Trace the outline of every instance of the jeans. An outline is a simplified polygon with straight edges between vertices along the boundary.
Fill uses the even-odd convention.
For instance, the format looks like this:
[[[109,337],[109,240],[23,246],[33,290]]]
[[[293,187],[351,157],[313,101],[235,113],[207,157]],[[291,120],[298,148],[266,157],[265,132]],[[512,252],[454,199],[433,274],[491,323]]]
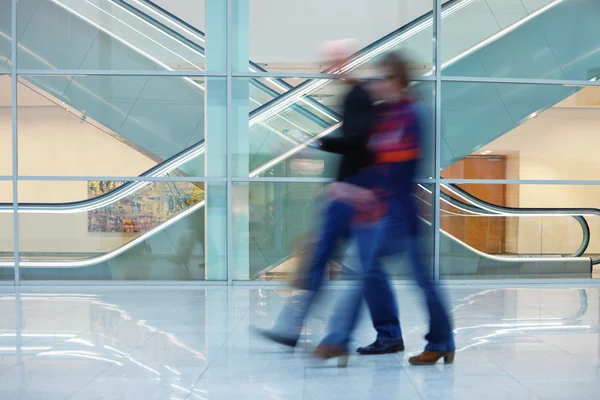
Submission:
[[[278,333],[289,337],[295,337],[299,335],[304,321],[323,283],[326,266],[337,246],[340,240],[347,240],[350,234],[350,226],[354,213],[352,206],[341,202],[333,201],[328,205],[317,245],[309,271],[304,285],[308,290],[294,297],[284,308],[278,318],[274,328]],[[384,341],[398,340],[402,338],[395,297],[385,272],[379,264],[375,264],[369,279],[365,286],[364,296],[371,312],[374,327],[377,332],[377,340]]]
[[[418,217],[416,206],[411,193],[404,192],[396,195],[389,204],[389,215],[376,224],[361,227],[354,232],[357,242],[360,257],[364,270],[362,284],[347,297],[340,302],[335,314],[331,321],[328,334],[322,343],[338,347],[347,348],[349,343],[359,315],[362,296],[367,298],[371,297],[371,304],[381,304],[389,299],[390,295],[383,290],[370,292],[373,278],[385,276],[379,261],[382,252],[382,246],[390,231],[390,226],[393,222],[392,216],[397,213],[403,215],[405,232],[404,237],[404,248],[407,253],[414,275],[414,279],[423,293],[430,320],[430,329],[425,338],[428,342],[425,350],[443,352],[453,351],[455,346],[451,324],[444,302],[439,291],[433,282],[429,268],[425,265],[417,233]]]

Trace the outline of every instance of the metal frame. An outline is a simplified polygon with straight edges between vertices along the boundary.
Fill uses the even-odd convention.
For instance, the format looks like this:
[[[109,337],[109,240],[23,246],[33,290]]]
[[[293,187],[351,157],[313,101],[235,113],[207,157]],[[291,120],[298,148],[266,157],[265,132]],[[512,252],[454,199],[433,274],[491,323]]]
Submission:
[[[232,269],[233,258],[232,254],[233,248],[232,231],[233,233],[233,214],[232,210],[233,206],[232,189],[233,185],[232,178],[233,172],[232,147],[231,143],[232,137],[232,115],[231,111],[232,103],[232,59],[231,55],[232,45],[232,0],[227,0],[227,22],[226,45],[226,70],[227,74],[226,89],[226,145],[227,153],[226,170],[227,174],[226,193],[227,208],[226,211],[226,229],[227,241],[226,245],[227,253],[226,257],[227,261],[227,284],[232,286],[233,276]]]
[[[441,98],[441,68],[442,64],[441,55],[440,35],[441,27],[441,13],[442,7],[441,0],[434,0],[434,12],[433,35],[434,55],[433,59],[434,63],[435,91],[434,95],[435,101],[434,113],[435,113],[434,122],[435,134],[434,147],[435,151],[434,164],[434,182],[432,225],[434,235],[433,239],[434,251],[433,277],[435,282],[439,283],[440,279],[440,243],[441,239],[440,232],[440,214],[441,204],[440,200],[441,190],[441,167]]]
[[[13,212],[13,239],[14,261],[15,266],[14,271],[14,282],[15,286],[20,286],[20,267],[19,244],[19,227],[18,204],[18,119],[17,115],[18,109],[18,98],[17,94],[18,90],[18,82],[17,65],[18,61],[17,16],[17,0],[11,0],[11,55],[12,59],[11,68],[11,92],[12,139],[12,178]]]
[[[45,70],[17,69],[16,73],[20,76],[78,76],[142,76],[165,77],[190,77],[237,78],[280,78],[285,79],[289,78],[308,79],[339,79],[339,74],[322,73],[303,73],[283,72],[279,73],[259,72],[210,72],[195,70],[176,70],[172,71],[164,70]],[[426,76],[417,76],[410,78],[414,81],[478,83],[509,84],[538,85],[574,86],[600,86],[600,81],[556,79],[517,78],[453,76],[438,75],[434,73]],[[12,70],[0,70],[0,75],[12,75]]]
[[[328,178],[278,177],[234,177],[232,154],[232,83],[234,78],[289,78],[312,79],[337,79],[339,75],[328,73],[299,73],[289,72],[275,73],[263,71],[253,72],[234,72],[232,66],[232,12],[233,0],[227,0],[226,70],[222,72],[210,72],[195,70],[68,70],[19,69],[17,55],[18,44],[17,33],[17,0],[11,0],[11,33],[13,39],[11,43],[12,64],[10,69],[0,71],[0,76],[10,75],[12,91],[12,176],[0,176],[0,181],[11,181],[13,192],[12,210],[14,218],[13,231],[14,239],[15,275],[13,284],[17,286],[74,285],[88,284],[93,285],[145,286],[149,285],[170,286],[174,285],[205,286],[225,285],[225,281],[199,282],[164,281],[160,282],[100,281],[20,281],[18,181],[61,181],[114,180],[136,182],[221,182],[226,184],[227,192],[227,276],[226,285],[231,286],[281,286],[285,283],[268,281],[235,281],[232,274],[233,226],[232,203],[232,188],[235,183],[267,182],[272,183],[328,183],[333,180]],[[200,177],[88,176],[19,176],[18,165],[18,121],[17,117],[18,79],[20,75],[27,76],[129,76],[206,77],[222,78],[226,80],[226,176],[214,178]],[[596,282],[580,279],[550,280],[546,279],[532,280],[499,279],[495,280],[443,280],[440,276],[440,212],[441,186],[446,183],[463,184],[569,185],[600,185],[600,180],[518,180],[510,179],[498,180],[444,179],[440,176],[442,135],[441,128],[441,105],[442,83],[447,82],[461,82],[499,84],[576,86],[600,86],[600,81],[552,79],[531,79],[457,76],[445,76],[441,74],[442,63],[441,52],[442,0],[432,0],[433,10],[433,71],[431,75],[418,77],[414,80],[435,82],[434,107],[435,136],[434,177],[427,179],[417,179],[419,183],[434,184],[433,202],[434,252],[433,274],[436,282],[447,286],[480,286],[541,285],[580,284],[588,286]],[[406,285],[407,281],[395,281],[394,285],[401,286]],[[347,285],[343,282],[332,285]]]
[[[24,181],[77,181],[100,180],[113,181],[136,182],[227,182],[227,177],[205,177],[183,176],[174,176],[170,177],[166,176],[83,176],[19,176],[17,180]]]
[[[574,86],[600,86],[600,81],[578,80],[554,79],[539,79],[517,78],[486,77],[445,76],[441,75],[441,80],[445,82],[457,82],[480,83],[512,84],[543,85]]]
[[[533,179],[526,180],[510,179],[500,179],[496,180],[490,179],[484,179],[480,180],[472,179],[445,179],[441,179],[444,183],[461,184],[508,184],[531,185],[571,185],[575,186],[580,185],[600,185],[600,180],[555,180]]]

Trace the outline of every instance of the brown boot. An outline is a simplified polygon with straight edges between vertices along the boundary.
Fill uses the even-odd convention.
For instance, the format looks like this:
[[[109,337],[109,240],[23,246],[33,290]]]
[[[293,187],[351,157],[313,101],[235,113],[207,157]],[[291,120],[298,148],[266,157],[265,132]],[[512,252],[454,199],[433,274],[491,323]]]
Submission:
[[[445,353],[441,352],[434,352],[425,350],[419,355],[411,357],[408,361],[413,365],[432,365],[436,364],[439,359],[443,358],[445,364],[453,364],[455,352],[453,351]]]
[[[318,358],[325,360],[333,358],[338,358],[338,367],[345,368],[348,363],[349,354],[347,350],[339,347],[326,344],[321,344],[314,350],[314,355]]]

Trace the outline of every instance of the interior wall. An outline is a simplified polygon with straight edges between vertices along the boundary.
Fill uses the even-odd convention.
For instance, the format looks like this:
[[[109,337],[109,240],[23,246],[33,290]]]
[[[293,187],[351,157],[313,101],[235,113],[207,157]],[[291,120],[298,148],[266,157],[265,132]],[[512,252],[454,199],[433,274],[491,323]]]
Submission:
[[[505,250],[507,253],[512,254],[519,253],[519,226],[520,218],[508,217],[506,219],[506,227]],[[520,179],[520,153],[516,151],[505,153],[506,167],[506,179]],[[506,191],[506,207],[518,208],[520,203],[520,185],[505,185]]]
[[[600,108],[592,107],[577,107],[577,97],[591,95],[582,93],[541,114],[498,139],[483,149],[494,154],[509,154],[513,161],[509,163],[509,171],[507,175],[509,179],[586,180],[598,179],[600,168],[600,160],[597,156],[600,140],[598,129],[600,121]],[[516,232],[515,240],[510,240],[513,250],[520,253],[546,253],[550,254],[563,253],[567,254],[576,250],[580,245],[582,236],[580,225],[571,217],[520,217],[516,223],[515,218],[508,219],[513,221],[508,231]],[[559,185],[508,185],[509,189],[508,195],[509,205],[523,207],[600,208],[600,186],[588,185],[571,186]],[[600,253],[600,217],[586,217],[591,230],[591,241],[588,251],[592,253]]]
[[[57,106],[23,106],[18,108],[19,170],[20,175],[107,176],[136,176],[154,166],[155,162],[116,139],[88,124],[81,123],[79,119]],[[102,252],[113,249],[130,240],[133,234],[101,233],[88,232],[87,212],[71,214],[19,214],[20,251],[64,252]],[[34,203],[68,202],[88,199],[87,181],[19,181],[19,202]],[[12,149],[12,124],[10,107],[0,107],[0,149]],[[0,230],[0,251],[12,251],[12,223],[7,223]],[[4,182],[0,187],[0,202],[12,202],[12,182]],[[12,159],[0,157],[0,175],[12,175]]]

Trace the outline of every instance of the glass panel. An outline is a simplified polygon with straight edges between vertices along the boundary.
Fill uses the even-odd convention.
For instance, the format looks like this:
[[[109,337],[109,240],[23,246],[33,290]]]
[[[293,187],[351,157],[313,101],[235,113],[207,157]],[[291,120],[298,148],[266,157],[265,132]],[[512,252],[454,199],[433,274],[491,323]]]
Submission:
[[[5,181],[0,181],[0,201],[8,206],[0,210],[0,281],[13,281],[15,277],[14,264],[14,226],[13,197],[13,190],[12,181],[7,180]]]
[[[205,70],[205,36],[203,32],[150,2],[97,0],[82,1],[78,0],[27,0],[19,2],[18,16],[19,36],[19,67],[30,69],[99,69],[173,70],[180,69]],[[225,51],[214,51],[206,57],[212,60],[212,72],[219,63],[225,72]],[[204,6],[201,11],[184,14],[204,23]],[[215,32],[215,39],[218,43],[220,33]]]
[[[125,76],[21,76],[19,88],[19,171],[21,175],[68,176],[162,176],[168,173],[181,176],[225,177],[226,125],[226,80],[222,78],[200,78]],[[205,161],[205,139],[212,144]]]
[[[592,264],[600,260],[600,209],[595,208],[600,186],[534,185],[472,184],[455,186],[444,184],[441,202],[441,275],[446,279],[483,279],[572,278],[592,278]],[[420,196],[424,203],[428,202],[429,194],[423,190]]]
[[[180,182],[135,182],[132,187],[120,182],[90,181],[64,182],[60,181],[50,182],[24,181],[19,183],[21,208],[19,216],[20,236],[21,278],[31,280],[185,280],[226,279],[225,256],[226,231],[224,183]],[[89,194],[90,200],[77,203],[41,204],[47,196],[65,196],[77,191]],[[205,202],[205,188],[209,202],[208,211]],[[121,184],[126,190],[112,190]]]
[[[473,83],[442,83],[442,174],[443,178],[466,179],[530,179],[559,180],[600,179],[600,165],[597,165],[596,144],[600,139],[597,128],[600,118],[600,87]]]
[[[11,76],[7,75],[0,75],[0,176],[12,176],[12,100],[12,87]]]
[[[366,56],[356,67],[366,67],[372,59],[382,52],[391,49],[402,49],[410,53],[416,68],[425,74],[431,70],[432,60],[432,1],[386,0],[369,1],[365,0],[353,1],[351,6],[344,0],[329,0],[325,3],[317,0],[309,0],[301,2],[293,0],[250,0],[249,5],[250,15],[248,28],[234,36],[234,48],[248,46],[250,59],[259,66],[271,72],[297,72],[316,73],[329,68],[322,46],[325,41],[342,38],[354,38],[353,51],[359,51]],[[247,65],[233,63],[234,71],[247,71]],[[239,27],[245,28],[240,22]]]
[[[254,93],[258,86],[268,84],[262,79],[235,78],[233,84],[235,96],[233,100],[235,109],[232,114],[240,117],[235,118],[232,141],[233,145],[234,176],[299,177],[335,177],[337,165],[337,156],[306,147],[308,139],[340,134],[341,120],[340,112],[343,94],[349,89],[337,80],[313,80],[314,86],[313,90],[303,89],[290,91],[287,95],[250,112],[249,131],[241,117],[251,104],[256,103]],[[423,140],[423,162],[419,177],[430,177],[433,172],[432,166],[433,154],[433,82],[419,82],[413,86],[413,94],[424,111],[422,116],[424,125]]]
[[[326,208],[323,192],[324,183],[277,183],[254,182],[234,184],[233,196],[233,213],[234,229],[232,238],[233,246],[237,251],[233,258],[233,280],[288,280],[293,278],[301,269],[306,261],[301,251],[303,243],[316,239]],[[326,279],[352,279],[361,268],[355,247],[351,240],[336,253],[327,267]],[[385,257],[384,262],[391,276],[396,279],[405,279],[411,276],[405,254],[393,257]],[[432,234],[430,226],[423,218],[422,229],[420,233],[423,246],[426,254],[428,266],[432,266]],[[401,239],[396,244],[401,246]]]
[[[14,226],[13,199],[12,172],[13,168],[12,163],[12,92],[11,77],[7,75],[0,75],[0,176],[10,180],[0,180],[0,200],[10,206],[0,211],[0,280],[5,281],[10,281],[14,280]],[[3,27],[5,15],[0,16],[0,29]],[[0,31],[0,49],[3,49],[2,38],[2,32]],[[0,1],[0,7],[6,6],[10,11],[10,4],[2,4]]]
[[[482,76],[512,78],[570,79],[591,80],[590,71],[600,66],[600,55],[595,50],[598,46],[597,38],[600,33],[600,27],[597,23],[600,11],[595,0],[516,0],[512,1],[494,0],[465,0],[447,3],[442,21],[442,50],[444,66],[443,74],[459,76]]]
[[[0,0],[0,10],[3,10],[0,14],[0,70],[5,69],[11,69],[12,49],[11,50],[12,43],[12,25],[11,21],[12,13],[12,0]]]

